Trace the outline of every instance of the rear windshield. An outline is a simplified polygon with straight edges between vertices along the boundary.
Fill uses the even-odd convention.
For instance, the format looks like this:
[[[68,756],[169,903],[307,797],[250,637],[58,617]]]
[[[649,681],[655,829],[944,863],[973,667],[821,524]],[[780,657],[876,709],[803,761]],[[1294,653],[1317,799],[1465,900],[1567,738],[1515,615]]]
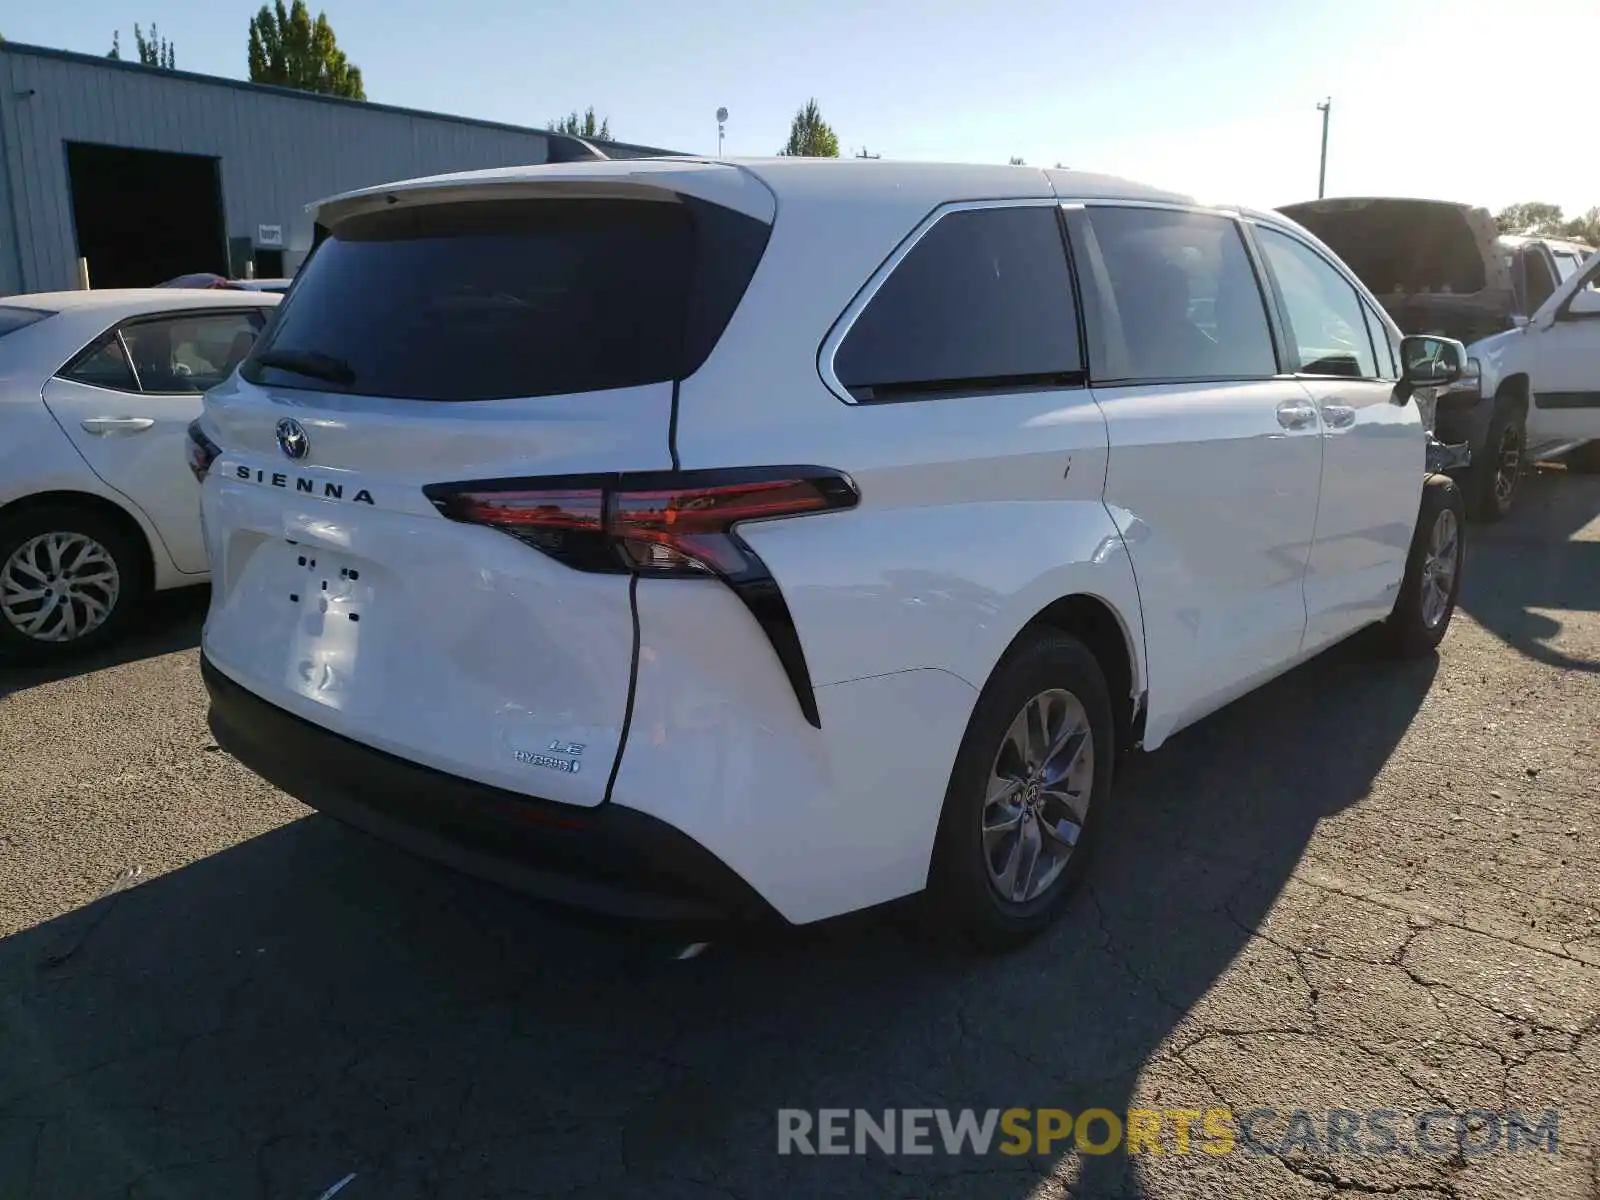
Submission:
[[[48,311],[8,306],[0,306],[0,337],[33,324],[53,314]]]
[[[349,218],[330,229],[303,267],[295,288],[242,372],[250,381],[281,387],[442,401],[469,401],[585,392],[660,382],[689,375],[706,359],[742,296],[765,247],[769,226],[728,209],[691,200],[538,200],[460,202],[386,211]]]

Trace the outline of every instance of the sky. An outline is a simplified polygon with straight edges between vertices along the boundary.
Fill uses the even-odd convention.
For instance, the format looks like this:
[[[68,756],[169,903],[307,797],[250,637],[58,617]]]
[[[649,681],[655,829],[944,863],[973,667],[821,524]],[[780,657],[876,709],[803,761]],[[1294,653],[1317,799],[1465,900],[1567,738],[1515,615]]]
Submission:
[[[814,97],[847,155],[866,151],[891,159],[1004,162],[1009,158],[1116,174],[1193,194],[1202,200],[1270,207],[1316,196],[1322,117],[1315,105],[1330,97],[1327,195],[1415,195],[1500,207],[1532,199],[1560,204],[1570,216],[1600,204],[1600,163],[1594,152],[1600,92],[1593,70],[1600,29],[1598,0],[1449,0],[1127,0],[1090,4],[1043,0],[884,0],[763,5],[757,0],[586,0],[584,4],[517,0],[325,0],[322,6],[373,101],[533,126],[593,104],[618,139],[691,153],[717,152],[717,107],[728,108],[727,155],[770,155],[783,145],[795,110]],[[118,28],[125,56],[132,56],[133,21],[154,21],[175,46],[178,68],[244,79],[248,23],[260,0],[3,0],[0,35],[15,41],[104,54]]]

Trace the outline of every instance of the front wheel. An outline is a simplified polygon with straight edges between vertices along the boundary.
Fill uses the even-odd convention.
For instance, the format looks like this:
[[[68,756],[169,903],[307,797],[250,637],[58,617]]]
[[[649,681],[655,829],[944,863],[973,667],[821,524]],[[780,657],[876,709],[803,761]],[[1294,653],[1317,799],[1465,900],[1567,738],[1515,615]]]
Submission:
[[[1459,487],[1445,475],[1433,475],[1426,479],[1419,513],[1402,582],[1394,608],[1382,627],[1390,651],[1400,658],[1418,657],[1435,649],[1443,640],[1457,604],[1464,561],[1464,504]]]
[[[1467,481],[1469,505],[1473,517],[1484,522],[1496,522],[1508,515],[1512,508],[1519,485],[1526,448],[1526,416],[1520,404],[1498,403],[1490,422],[1481,456],[1475,453]]]
[[[933,933],[977,950],[1000,950],[1025,942],[1056,921],[1083,877],[1100,816],[1109,798],[1115,753],[1112,707],[1104,675],[1094,655],[1079,640],[1058,632],[1030,633],[1004,659],[979,698],[957,758],[945,800],[924,909]]]

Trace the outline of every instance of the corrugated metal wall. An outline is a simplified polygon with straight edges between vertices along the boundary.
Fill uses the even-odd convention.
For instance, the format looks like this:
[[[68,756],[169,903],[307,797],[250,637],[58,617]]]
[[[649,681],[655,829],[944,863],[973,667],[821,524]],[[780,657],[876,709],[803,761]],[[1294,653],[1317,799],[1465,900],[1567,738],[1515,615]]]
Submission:
[[[77,255],[64,142],[79,141],[219,157],[228,236],[255,238],[259,224],[283,226],[286,267],[292,272],[311,245],[312,231],[303,206],[333,193],[397,179],[448,171],[547,161],[549,140],[535,132],[301,97],[280,90],[245,87],[151,69],[133,69],[12,46],[0,49],[0,294],[75,287]]]

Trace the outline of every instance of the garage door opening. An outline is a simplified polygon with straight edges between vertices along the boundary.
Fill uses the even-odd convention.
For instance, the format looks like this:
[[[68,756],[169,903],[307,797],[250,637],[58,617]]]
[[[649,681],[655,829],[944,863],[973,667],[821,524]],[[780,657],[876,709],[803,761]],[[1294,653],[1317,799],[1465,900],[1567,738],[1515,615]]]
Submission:
[[[66,146],[78,254],[87,259],[91,286],[98,288],[154,286],[178,275],[200,272],[228,273],[228,259],[218,163],[213,157],[69,142]]]

